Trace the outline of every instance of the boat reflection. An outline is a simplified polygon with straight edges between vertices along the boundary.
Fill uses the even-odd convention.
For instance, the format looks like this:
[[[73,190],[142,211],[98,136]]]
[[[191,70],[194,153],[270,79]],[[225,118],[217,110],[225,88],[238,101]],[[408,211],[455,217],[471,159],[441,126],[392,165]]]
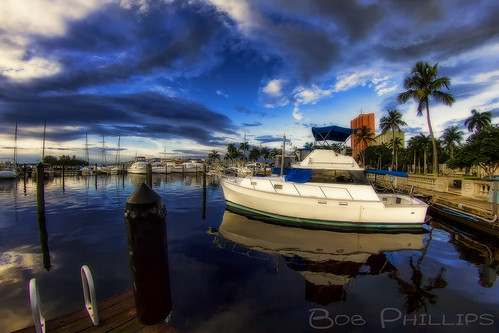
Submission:
[[[220,247],[225,247],[224,240],[237,244],[246,248],[268,254],[276,254],[282,256],[287,266],[302,275],[306,282],[306,299],[321,305],[325,305],[335,301],[346,301],[346,286],[359,275],[378,275],[384,273],[394,273],[397,269],[388,259],[384,252],[394,252],[406,250],[419,251],[424,250],[423,233],[354,233],[319,230],[313,230],[270,224],[226,210],[215,241]]]

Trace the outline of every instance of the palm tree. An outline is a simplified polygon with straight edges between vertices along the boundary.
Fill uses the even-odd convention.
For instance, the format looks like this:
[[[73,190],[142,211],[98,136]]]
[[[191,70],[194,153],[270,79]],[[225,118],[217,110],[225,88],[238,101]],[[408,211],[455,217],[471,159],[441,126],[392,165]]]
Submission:
[[[465,125],[469,126],[468,127],[468,132],[473,132],[474,130],[479,131],[484,128],[489,128],[487,127],[491,126],[492,114],[491,112],[485,112],[479,113],[476,109],[472,109],[471,111],[472,115],[473,116],[471,116],[465,120]]]
[[[220,161],[220,157],[219,153],[215,150],[213,150],[209,153],[208,158],[209,162],[211,163],[216,161],[216,160]]]
[[[270,160],[271,154],[271,150],[267,147],[262,147],[260,150],[261,156],[263,157],[264,161],[264,173],[266,176],[266,169],[269,158]]]
[[[250,150],[249,149],[249,145],[247,141],[245,140],[239,144],[239,150],[242,152],[243,160],[246,160],[246,151]]]
[[[306,142],[304,146],[304,148],[313,148],[314,144],[313,142]]]
[[[395,110],[387,110],[389,116],[382,117],[380,120],[380,128],[382,131],[382,133],[386,133],[390,128],[392,131],[392,141],[395,141],[395,130],[400,131],[400,126],[408,125],[402,120],[402,115],[399,111]],[[395,164],[396,169],[398,169],[398,162],[396,158],[395,158],[397,145],[393,145],[392,165]],[[394,164],[393,159],[396,159]]]
[[[414,153],[414,169],[416,172],[416,160],[420,161],[420,157],[419,152],[423,151],[424,163],[424,168],[423,173],[425,173],[427,168],[426,169],[427,163],[426,164],[427,158],[427,152],[429,147],[432,142],[430,137],[425,135],[421,132],[420,134],[412,138],[408,141],[408,151],[410,151]],[[419,156],[419,158],[416,157]]]
[[[366,148],[368,147],[371,142],[375,141],[373,137],[374,135],[369,127],[365,125],[362,125],[357,131],[355,134],[355,144],[364,143]],[[362,159],[362,163],[365,167],[365,152],[364,155],[362,150],[360,153],[361,161]]]
[[[452,127],[445,129],[443,134],[441,138],[442,139],[445,146],[450,152],[451,156],[451,158],[454,158],[454,148],[458,145],[460,145],[463,139],[463,133],[459,129],[457,126],[452,126]]]
[[[234,143],[229,143],[227,147],[227,155],[226,155],[231,161],[232,164],[235,158],[236,159],[238,156],[238,151]]]
[[[453,104],[455,100],[452,94],[438,90],[443,87],[450,88],[450,77],[438,77],[438,63],[432,66],[427,63],[419,61],[413,68],[411,72],[412,76],[405,77],[404,86],[407,90],[399,94],[397,98],[398,102],[403,103],[407,102],[411,98],[418,103],[417,112],[417,116],[422,116],[424,108],[426,110],[427,120],[433,148],[433,173],[438,176],[438,157],[437,146],[430,120],[429,101],[431,97],[434,101],[439,102],[449,106]]]
[[[258,147],[254,146],[252,148],[249,153],[248,160],[252,161],[256,161],[260,158],[261,154],[261,150]]]
[[[395,158],[395,170],[398,170],[398,150],[403,147],[403,143],[402,138],[398,137],[393,139],[389,141],[389,147],[393,149],[392,162],[392,167],[393,165],[393,155]]]

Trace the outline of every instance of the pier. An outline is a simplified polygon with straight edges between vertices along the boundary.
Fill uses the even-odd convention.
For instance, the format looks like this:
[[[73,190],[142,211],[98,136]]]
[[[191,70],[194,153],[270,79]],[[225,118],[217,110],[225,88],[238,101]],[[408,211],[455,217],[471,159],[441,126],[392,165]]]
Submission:
[[[411,175],[407,178],[397,177],[387,175],[383,176],[378,175],[370,177],[375,183],[386,188],[392,188],[404,192],[410,192],[412,188],[415,194],[421,196],[429,205],[429,209],[428,214],[433,217],[443,217],[443,219],[448,226],[467,231],[480,237],[485,237],[492,241],[496,241],[499,236],[499,221],[497,215],[498,198],[494,204],[493,182],[480,180],[471,180],[459,178],[416,175]]]
[[[81,310],[56,318],[46,321],[46,332],[94,332],[98,333],[105,332],[157,332],[174,333],[178,332],[171,324],[163,322],[149,326],[140,323],[138,319],[132,289],[124,292],[99,302],[98,307],[98,311],[100,319],[99,325],[94,326],[86,311],[82,306]],[[14,333],[27,333],[36,332],[35,327],[31,326],[17,331]]]

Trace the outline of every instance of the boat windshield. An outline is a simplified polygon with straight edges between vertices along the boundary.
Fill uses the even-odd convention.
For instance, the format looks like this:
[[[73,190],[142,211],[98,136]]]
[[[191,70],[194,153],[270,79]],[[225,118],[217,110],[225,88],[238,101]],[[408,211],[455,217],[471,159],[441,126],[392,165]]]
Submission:
[[[370,185],[364,172],[360,170],[356,171],[344,170],[312,170],[312,176],[308,182],[325,183],[332,183],[353,184]]]

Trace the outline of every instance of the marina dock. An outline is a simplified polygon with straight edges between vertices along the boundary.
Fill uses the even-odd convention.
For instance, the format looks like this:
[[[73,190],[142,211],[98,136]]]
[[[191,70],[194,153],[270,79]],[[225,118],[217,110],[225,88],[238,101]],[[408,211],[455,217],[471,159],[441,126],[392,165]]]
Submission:
[[[100,322],[98,326],[94,326],[85,309],[65,315],[46,321],[46,332],[94,332],[98,333],[107,332],[139,332],[143,333],[150,332],[155,332],[174,333],[178,332],[171,324],[163,322],[155,325],[149,326],[140,323],[137,317],[132,289],[124,292],[99,302],[98,306],[98,310]],[[31,326],[17,331],[14,333],[27,333],[36,332],[35,327]]]

